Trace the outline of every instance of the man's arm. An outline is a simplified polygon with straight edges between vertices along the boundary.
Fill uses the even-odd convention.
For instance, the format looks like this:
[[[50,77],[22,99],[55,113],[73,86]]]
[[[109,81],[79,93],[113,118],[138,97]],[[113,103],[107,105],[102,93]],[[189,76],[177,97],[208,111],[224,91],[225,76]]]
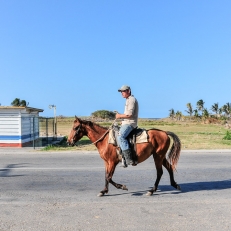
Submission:
[[[128,115],[122,114],[117,113],[116,115],[116,119],[128,119],[132,117],[132,115]]]

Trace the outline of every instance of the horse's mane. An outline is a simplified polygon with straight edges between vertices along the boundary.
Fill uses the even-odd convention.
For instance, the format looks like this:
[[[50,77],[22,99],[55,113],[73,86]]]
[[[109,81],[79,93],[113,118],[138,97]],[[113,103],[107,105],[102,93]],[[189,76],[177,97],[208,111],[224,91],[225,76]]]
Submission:
[[[97,132],[95,128],[97,127],[101,129],[107,130],[108,128],[109,127],[104,127],[94,122],[87,120],[81,120],[83,119],[80,120],[82,124],[90,126],[91,128]]]

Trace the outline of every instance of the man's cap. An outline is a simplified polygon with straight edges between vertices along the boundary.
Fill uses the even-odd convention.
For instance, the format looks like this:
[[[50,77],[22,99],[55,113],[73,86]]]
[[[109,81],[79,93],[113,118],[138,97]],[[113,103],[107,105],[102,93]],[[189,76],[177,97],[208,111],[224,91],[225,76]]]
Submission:
[[[126,85],[123,85],[119,90],[118,88],[118,92],[121,92],[126,90],[130,90],[130,87]]]

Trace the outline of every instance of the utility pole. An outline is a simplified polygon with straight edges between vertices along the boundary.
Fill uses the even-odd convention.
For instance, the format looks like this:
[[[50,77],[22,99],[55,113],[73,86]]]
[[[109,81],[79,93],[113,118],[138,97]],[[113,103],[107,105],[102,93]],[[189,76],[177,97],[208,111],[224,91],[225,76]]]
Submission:
[[[57,137],[57,127],[56,114],[56,105],[49,105],[49,109],[52,109],[53,107],[54,111],[54,132],[56,139]]]

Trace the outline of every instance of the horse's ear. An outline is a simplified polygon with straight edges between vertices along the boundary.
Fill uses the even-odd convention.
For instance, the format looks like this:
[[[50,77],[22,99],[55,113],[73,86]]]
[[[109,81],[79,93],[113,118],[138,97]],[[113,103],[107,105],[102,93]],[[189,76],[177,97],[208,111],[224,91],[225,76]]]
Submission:
[[[83,121],[75,115],[75,119],[76,123],[77,121],[81,123]]]
[[[80,120],[79,119],[75,114],[75,120],[76,122]]]

